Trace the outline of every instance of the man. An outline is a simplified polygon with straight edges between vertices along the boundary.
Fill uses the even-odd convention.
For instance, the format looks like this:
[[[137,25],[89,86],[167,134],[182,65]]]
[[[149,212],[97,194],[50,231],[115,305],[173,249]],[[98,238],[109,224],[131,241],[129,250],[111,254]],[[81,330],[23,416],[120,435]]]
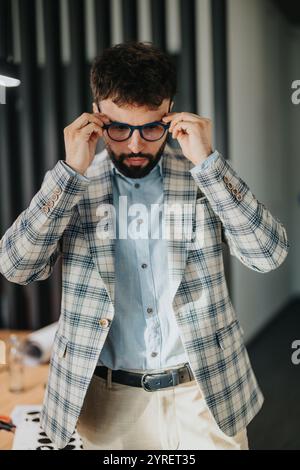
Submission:
[[[212,122],[193,113],[172,113],[173,99],[176,92],[176,72],[169,57],[150,43],[125,43],[108,49],[94,61],[91,73],[91,84],[94,100],[92,113],[84,113],[64,130],[66,161],[60,161],[46,175],[40,190],[1,240],[0,253],[1,271],[9,281],[24,284],[48,278],[58,257],[62,256],[63,283],[61,313],[52,354],[49,377],[40,423],[57,447],[62,448],[68,443],[76,425],[86,449],[244,449],[248,448],[246,427],[262,406],[263,398],[252,370],[243,340],[243,333],[228,295],[222,256],[222,241],[228,243],[232,254],[248,267],[263,274],[280,266],[287,254],[288,246],[285,229],[255,197],[246,184],[212,146]],[[168,134],[178,141],[181,150],[173,150],[165,144]],[[102,138],[106,148],[95,156],[97,141]]]

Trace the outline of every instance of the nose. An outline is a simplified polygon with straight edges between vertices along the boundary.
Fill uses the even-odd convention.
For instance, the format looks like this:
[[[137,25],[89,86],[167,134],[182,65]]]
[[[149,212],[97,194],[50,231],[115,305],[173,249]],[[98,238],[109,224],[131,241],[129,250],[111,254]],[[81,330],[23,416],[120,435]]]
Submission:
[[[137,153],[142,152],[144,147],[144,143],[142,138],[140,134],[138,129],[135,129],[130,139],[129,140],[128,147],[132,153]]]

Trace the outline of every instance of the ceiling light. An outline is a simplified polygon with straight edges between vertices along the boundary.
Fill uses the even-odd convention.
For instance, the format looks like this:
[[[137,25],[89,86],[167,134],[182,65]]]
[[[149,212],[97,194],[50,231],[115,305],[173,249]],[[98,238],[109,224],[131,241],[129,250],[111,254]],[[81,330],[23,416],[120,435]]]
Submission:
[[[5,104],[6,102],[6,88],[9,87],[15,87],[19,86],[21,82],[19,79],[15,78],[16,73],[16,69],[12,64],[8,64],[8,63],[1,60],[0,63],[0,104]]]

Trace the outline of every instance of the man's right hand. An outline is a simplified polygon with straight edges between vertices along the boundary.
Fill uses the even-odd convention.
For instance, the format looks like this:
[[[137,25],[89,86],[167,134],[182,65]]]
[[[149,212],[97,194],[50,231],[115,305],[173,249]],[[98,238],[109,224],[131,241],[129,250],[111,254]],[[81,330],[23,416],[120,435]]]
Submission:
[[[66,155],[66,163],[76,171],[83,175],[94,159],[97,143],[103,134],[103,125],[110,123],[109,117],[102,113],[92,113],[94,114],[84,113],[64,129],[64,136]]]

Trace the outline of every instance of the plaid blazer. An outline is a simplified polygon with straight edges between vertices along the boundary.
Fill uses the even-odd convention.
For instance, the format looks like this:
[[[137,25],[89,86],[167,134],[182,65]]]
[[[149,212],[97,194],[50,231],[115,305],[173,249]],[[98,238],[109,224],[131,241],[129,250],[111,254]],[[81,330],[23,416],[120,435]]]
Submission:
[[[244,343],[244,335],[229,297],[225,279],[222,252],[222,241],[228,242],[231,253],[249,268],[261,273],[276,269],[287,256],[288,244],[285,229],[255,197],[244,182],[219,153],[212,165],[192,175],[190,171],[194,165],[179,152],[167,146],[162,160],[164,195],[164,202],[168,204],[187,204],[191,207],[183,221],[185,238],[170,237],[168,244],[169,267],[166,275],[177,289],[173,301],[174,313],[191,368],[213,417],[222,431],[230,436],[245,428],[262,406],[263,398],[252,370]],[[0,268],[3,275],[10,281],[23,285],[48,278],[58,257],[62,256],[62,289],[61,312],[50,364],[49,377],[41,417],[41,425],[57,447],[62,448],[67,444],[74,430],[91,378],[114,316],[114,239],[97,236],[97,227],[101,220],[97,208],[104,204],[113,205],[111,163],[106,150],[97,155],[86,173],[87,181],[71,175],[60,160],[46,175],[41,187],[27,208],[7,231],[0,242]],[[178,224],[176,216],[169,215],[170,225]],[[112,226],[110,211],[104,220]]]

